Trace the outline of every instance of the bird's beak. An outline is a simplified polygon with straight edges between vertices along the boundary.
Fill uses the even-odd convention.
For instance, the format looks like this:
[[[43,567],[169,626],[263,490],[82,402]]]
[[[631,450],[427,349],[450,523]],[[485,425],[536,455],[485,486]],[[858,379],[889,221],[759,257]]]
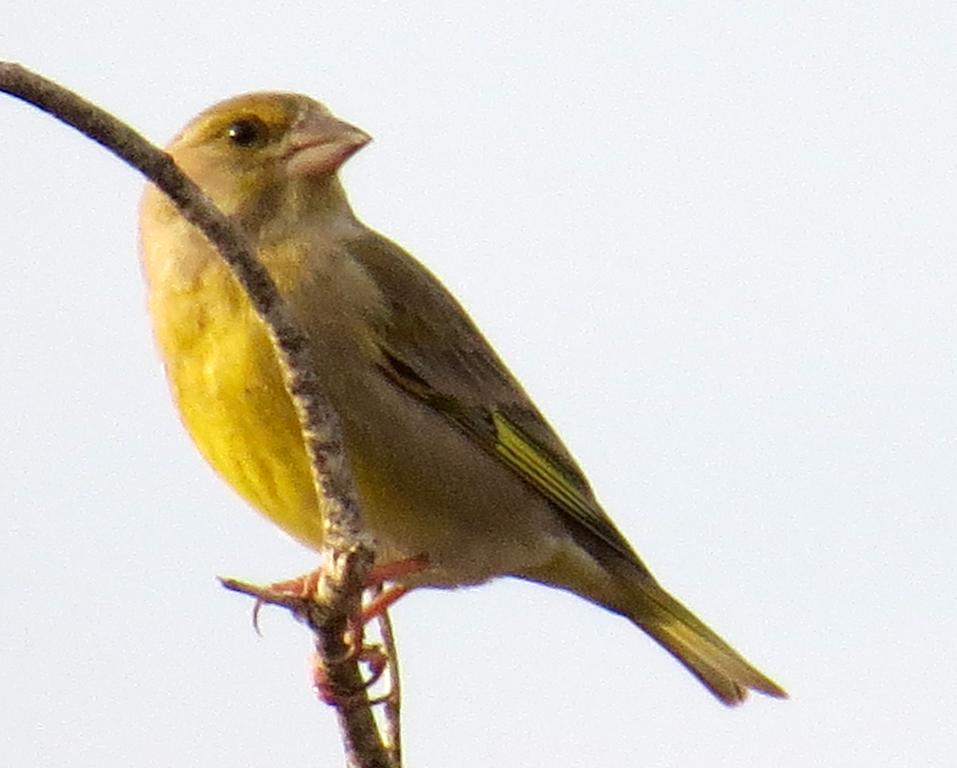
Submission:
[[[289,136],[289,149],[285,155],[288,172],[295,176],[323,176],[335,173],[349,157],[371,141],[371,136],[360,129],[341,120],[326,112],[310,111],[295,124]]]

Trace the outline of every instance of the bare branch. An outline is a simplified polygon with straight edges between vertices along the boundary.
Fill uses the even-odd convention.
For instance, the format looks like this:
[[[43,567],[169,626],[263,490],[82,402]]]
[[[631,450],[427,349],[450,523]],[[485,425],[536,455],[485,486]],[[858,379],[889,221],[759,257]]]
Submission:
[[[344,454],[338,416],[321,391],[307,355],[306,338],[294,323],[272,279],[245,238],[190,179],[180,171],[170,157],[116,118],[70,91],[14,63],[0,62],[0,89],[43,110],[96,141],[143,174],[172,199],[184,217],[199,228],[225,259],[269,330],[284,372],[286,386],[298,410],[319,499],[323,499],[326,534],[323,561],[326,565],[316,599],[294,608],[315,632],[317,652],[344,691],[358,688],[362,680],[357,660],[342,663],[348,656],[344,635],[349,618],[358,614],[365,579],[374,559],[373,545],[361,527],[360,511],[349,466]],[[391,764],[375,724],[366,696],[346,698],[337,708],[349,765],[358,768],[390,768]]]
[[[384,703],[385,713],[385,745],[390,755],[393,765],[397,767],[402,766],[401,720],[401,696],[400,671],[396,643],[392,623],[388,611],[382,611],[378,616],[379,627],[386,655],[389,661],[390,691]]]

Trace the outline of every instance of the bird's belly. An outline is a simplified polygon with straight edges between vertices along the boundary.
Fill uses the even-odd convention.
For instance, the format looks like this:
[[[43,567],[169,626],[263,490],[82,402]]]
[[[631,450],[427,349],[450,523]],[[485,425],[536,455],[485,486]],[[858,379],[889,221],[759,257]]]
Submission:
[[[521,573],[551,558],[563,537],[556,524],[556,516],[541,499],[497,460],[480,451],[440,415],[374,375],[369,366],[365,378],[332,382],[327,392],[341,417],[346,451],[354,477],[364,522],[376,539],[378,561],[386,562],[426,555],[430,568],[409,580],[417,585],[450,586],[479,583],[497,575]],[[323,519],[295,410],[288,395],[268,336],[250,311],[214,327],[208,326],[175,354],[166,354],[171,385],[184,422],[199,450],[219,474],[254,507],[307,547],[318,548],[323,540]],[[330,369],[354,367],[332,360]]]
[[[297,415],[286,391],[270,340],[251,312],[215,328],[209,327],[178,355],[167,356],[170,383],[185,426],[206,460],[244,499],[295,538],[314,549],[322,542],[323,526]]]

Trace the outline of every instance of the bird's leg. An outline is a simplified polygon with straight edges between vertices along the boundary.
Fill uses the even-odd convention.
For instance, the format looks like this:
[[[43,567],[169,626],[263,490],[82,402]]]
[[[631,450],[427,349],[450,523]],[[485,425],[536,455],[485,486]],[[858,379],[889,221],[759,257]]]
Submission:
[[[394,661],[381,645],[366,643],[364,639],[364,628],[368,622],[380,616],[394,603],[407,592],[409,588],[394,586],[386,590],[378,592],[369,602],[364,605],[359,617],[351,621],[345,636],[345,641],[349,651],[336,663],[356,660],[367,665],[370,675],[363,683],[361,689],[348,691],[343,694],[335,691],[329,684],[325,666],[321,662],[318,655],[314,655],[312,668],[313,688],[318,698],[325,703],[332,705],[354,696],[369,688],[379,681],[387,667]],[[372,705],[383,703],[391,699],[394,691],[389,692],[370,701]]]
[[[364,648],[363,638],[365,625],[382,614],[409,591],[409,587],[397,583],[385,588],[385,583],[402,577],[421,572],[428,567],[429,560],[425,554],[374,566],[370,571],[364,584],[373,596],[364,603],[359,614],[350,621],[347,631],[346,642],[357,654]]]
[[[371,593],[371,597],[363,603],[356,615],[348,620],[343,639],[347,650],[341,658],[326,661],[333,664],[357,661],[366,665],[370,675],[357,690],[335,691],[329,683],[326,668],[315,655],[311,664],[314,689],[321,700],[327,703],[343,702],[375,685],[394,659],[378,644],[366,644],[364,640],[365,623],[379,617],[410,589],[404,584],[384,584],[424,571],[429,565],[428,555],[421,555],[373,566],[363,584]],[[224,584],[232,589],[254,596],[256,600],[253,611],[253,623],[259,633],[258,617],[262,605],[271,603],[283,605],[301,616],[305,604],[314,600],[322,573],[321,568],[298,577],[273,583],[264,588],[225,580]],[[391,700],[395,690],[394,686],[385,696],[374,699],[371,703],[376,704]]]
[[[409,588],[398,583],[386,588],[385,584],[409,575],[420,573],[429,566],[428,555],[422,554],[416,556],[375,566],[370,571],[365,583],[366,588],[373,592],[371,599],[363,605],[361,612],[352,628],[359,631],[358,637],[361,639],[362,628],[371,620],[378,617],[409,591]]]
[[[421,572],[428,568],[430,561],[428,555],[423,553],[415,556],[373,566],[366,579],[365,587],[380,586],[386,582],[395,581],[399,578]]]
[[[426,570],[429,564],[429,557],[423,554],[412,557],[377,565],[372,568],[365,579],[364,585],[365,589],[377,589],[377,594],[363,606],[358,616],[351,622],[350,633],[355,636],[355,630],[359,629],[357,637],[361,640],[361,627],[386,610],[409,590],[399,584],[383,590],[384,583]],[[264,588],[260,588],[253,611],[253,624],[258,634],[259,630],[258,618],[262,606],[270,601],[270,596],[279,598],[276,602],[282,603],[289,599],[308,601],[315,595],[322,572],[321,568],[291,579],[274,582]]]
[[[345,641],[350,650],[344,660],[357,660],[367,665],[371,676],[363,684],[362,690],[366,690],[377,682],[393,661],[381,645],[364,643],[365,624],[380,616],[400,598],[410,590],[407,586],[395,585],[385,588],[384,583],[406,576],[420,572],[429,566],[429,558],[425,555],[418,556],[374,566],[364,583],[373,596],[363,605],[359,614],[350,621],[346,634]],[[324,667],[316,662],[313,666],[313,685],[318,697],[327,704],[342,700],[343,694],[332,690],[328,684]],[[378,704],[389,700],[393,694],[391,690],[386,694],[373,700],[371,704]],[[344,692],[346,698],[356,695],[359,691]]]

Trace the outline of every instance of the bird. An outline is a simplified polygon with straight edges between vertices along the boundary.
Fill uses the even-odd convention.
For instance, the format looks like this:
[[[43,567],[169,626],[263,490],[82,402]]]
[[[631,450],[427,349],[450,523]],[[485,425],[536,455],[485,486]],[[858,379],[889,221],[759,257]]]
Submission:
[[[308,340],[308,354],[323,392],[337,412],[365,527],[375,539],[377,565],[417,560],[425,564],[395,578],[400,588],[461,588],[508,576],[568,591],[630,620],[681,663],[724,705],[739,705],[751,691],[782,699],[788,695],[663,588],[598,502],[580,466],[458,301],[424,265],[395,243],[365,225],[353,211],[338,174],[342,166],[372,138],[308,96],[280,91],[243,94],[211,106],[187,124],[166,149],[175,162],[246,235]],[[140,207],[140,246],[154,336],[180,418],[204,458],[248,503],[304,545],[317,550],[324,542],[323,499],[318,498],[297,415],[269,335],[245,294],[218,253],[155,186],[148,184]]]

